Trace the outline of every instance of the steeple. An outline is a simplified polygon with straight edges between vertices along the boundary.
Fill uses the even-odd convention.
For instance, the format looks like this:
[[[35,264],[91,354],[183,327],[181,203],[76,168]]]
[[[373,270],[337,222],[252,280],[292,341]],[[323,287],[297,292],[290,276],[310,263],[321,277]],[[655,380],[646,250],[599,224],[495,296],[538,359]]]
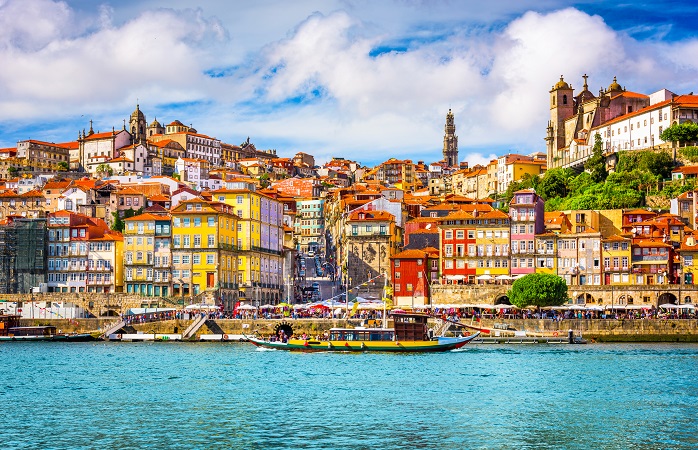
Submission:
[[[449,110],[446,119],[443,147],[443,159],[450,168],[458,165],[458,138],[455,134],[456,128],[454,122],[454,116],[450,108]]]

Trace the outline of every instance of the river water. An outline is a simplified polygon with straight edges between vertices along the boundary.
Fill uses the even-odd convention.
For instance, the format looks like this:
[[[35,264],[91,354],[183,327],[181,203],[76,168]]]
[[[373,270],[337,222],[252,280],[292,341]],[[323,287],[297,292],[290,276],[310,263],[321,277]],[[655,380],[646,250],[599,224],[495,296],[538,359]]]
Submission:
[[[698,449],[698,344],[470,345],[462,350],[439,354],[390,354],[296,353],[258,350],[248,343],[98,343],[0,343],[0,441],[3,449],[131,449],[152,448],[175,449],[208,448],[249,449],[378,449],[405,448],[452,449]]]

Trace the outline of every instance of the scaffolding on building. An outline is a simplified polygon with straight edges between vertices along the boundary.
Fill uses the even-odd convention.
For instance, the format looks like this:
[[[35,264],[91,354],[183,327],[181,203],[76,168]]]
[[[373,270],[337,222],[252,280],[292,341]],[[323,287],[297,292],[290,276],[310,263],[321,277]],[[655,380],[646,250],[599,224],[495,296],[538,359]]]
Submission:
[[[47,234],[46,219],[16,218],[6,225],[0,227],[0,293],[30,293],[35,288],[39,288],[46,283],[46,260]]]

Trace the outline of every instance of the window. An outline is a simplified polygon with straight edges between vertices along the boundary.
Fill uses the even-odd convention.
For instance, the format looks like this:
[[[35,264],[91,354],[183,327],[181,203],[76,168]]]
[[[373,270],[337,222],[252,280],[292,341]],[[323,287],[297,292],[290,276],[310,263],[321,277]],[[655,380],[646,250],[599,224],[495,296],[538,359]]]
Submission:
[[[396,279],[400,279],[401,277],[401,273],[399,272],[395,272],[395,277]]]
[[[451,230],[446,230],[444,234],[444,239],[453,239],[453,231]]]
[[[194,254],[192,257],[192,263],[196,265],[196,264],[200,264],[200,255],[198,254]]]
[[[394,266],[396,267],[400,267],[400,261],[401,260],[397,259],[395,260],[394,261]]]

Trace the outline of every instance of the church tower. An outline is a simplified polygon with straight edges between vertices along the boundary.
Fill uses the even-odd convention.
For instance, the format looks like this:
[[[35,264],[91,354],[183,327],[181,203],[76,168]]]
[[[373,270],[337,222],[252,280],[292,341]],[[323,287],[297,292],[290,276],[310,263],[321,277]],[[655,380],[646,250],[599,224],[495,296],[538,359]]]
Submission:
[[[546,138],[547,156],[548,168],[556,167],[562,163],[559,159],[558,151],[566,146],[565,120],[571,117],[575,114],[575,108],[572,87],[565,82],[562,75],[560,81],[554,85],[550,91],[550,120],[548,124]]]
[[[444,140],[443,145],[443,159],[449,167],[458,166],[458,138],[455,134],[454,116],[450,108],[449,110],[446,119]]]
[[[146,141],[146,134],[147,124],[145,116],[140,110],[138,103],[136,109],[131,115],[129,121],[129,131],[132,137],[132,143],[140,143]]]

